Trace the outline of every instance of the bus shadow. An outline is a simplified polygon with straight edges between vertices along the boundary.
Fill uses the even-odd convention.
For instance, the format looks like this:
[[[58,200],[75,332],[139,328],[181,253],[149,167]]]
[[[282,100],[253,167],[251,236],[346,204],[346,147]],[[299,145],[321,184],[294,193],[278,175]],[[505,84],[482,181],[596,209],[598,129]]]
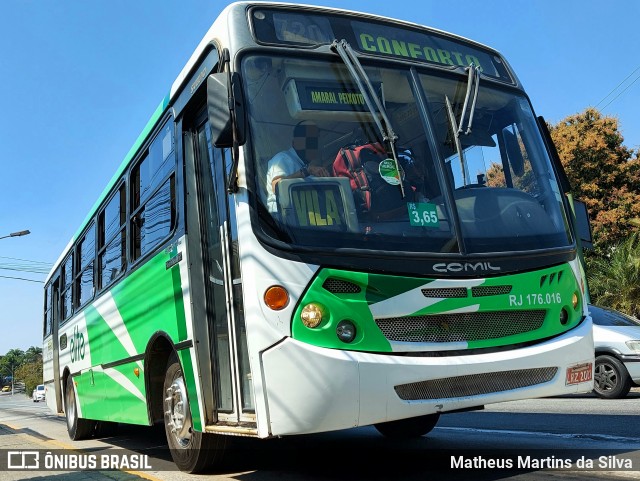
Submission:
[[[408,440],[391,440],[378,435],[374,428],[367,427],[335,432],[267,440],[233,437],[229,437],[223,460],[206,473],[231,477],[241,481],[299,480],[420,480],[445,478],[449,480],[471,479],[483,481],[503,479],[517,475],[519,479],[556,479],[566,476],[572,479],[584,479],[603,470],[616,470],[608,461],[624,462],[631,461],[635,471],[640,470],[640,452],[631,447],[627,449],[613,449],[596,435],[589,439],[585,434],[575,433],[576,442],[571,441],[571,434],[562,435],[568,439],[526,440],[516,439],[508,429],[519,429],[511,423],[515,418],[504,412],[501,416],[505,432],[486,434],[480,433],[471,440],[448,427],[436,428],[429,436]],[[162,426],[147,428],[126,426],[119,435],[108,440],[113,446],[149,455],[155,471],[175,470],[168,447],[164,441],[164,430]],[[590,416],[572,415],[572,426],[584,426]],[[581,459],[592,460],[590,465],[578,465]],[[598,459],[607,459],[607,466],[598,466]],[[530,426],[536,425],[536,414],[529,422]],[[462,420],[463,424],[473,427],[473,423]],[[565,425],[562,429],[565,433],[571,432]],[[600,415],[605,418],[618,416]]]

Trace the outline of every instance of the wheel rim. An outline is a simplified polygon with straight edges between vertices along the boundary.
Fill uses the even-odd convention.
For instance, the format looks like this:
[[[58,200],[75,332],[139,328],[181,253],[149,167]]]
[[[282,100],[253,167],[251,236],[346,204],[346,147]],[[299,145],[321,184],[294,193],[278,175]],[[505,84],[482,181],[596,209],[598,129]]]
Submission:
[[[167,426],[178,444],[182,447],[187,447],[191,440],[192,424],[187,397],[186,388],[182,376],[178,375],[173,381],[170,387],[167,389],[165,399],[165,415],[167,419]]]
[[[72,426],[76,415],[75,396],[73,384],[73,381],[69,381],[66,393],[66,412],[67,422],[69,426]]]
[[[609,392],[616,388],[618,381],[617,371],[614,366],[608,363],[601,363],[596,365],[594,374],[595,382],[595,389],[600,392]]]

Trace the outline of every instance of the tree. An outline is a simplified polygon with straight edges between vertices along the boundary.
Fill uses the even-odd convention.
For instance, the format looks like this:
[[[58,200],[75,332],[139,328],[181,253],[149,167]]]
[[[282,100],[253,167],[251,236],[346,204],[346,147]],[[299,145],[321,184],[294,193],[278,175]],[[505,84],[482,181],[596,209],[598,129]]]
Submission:
[[[584,112],[567,117],[554,126],[550,126],[551,135],[559,155],[573,188],[573,193],[575,197],[585,202],[590,212],[595,243],[600,252],[606,252],[606,246],[618,243],[638,229],[633,220],[640,218],[640,161],[637,153],[623,145],[624,139],[618,128],[617,118],[602,115],[599,111],[593,108],[587,108]]]
[[[611,308],[637,316],[640,315],[640,234],[633,234],[618,244],[611,246],[609,255],[591,258],[587,270],[588,284],[593,303]]]
[[[0,373],[6,377],[11,376],[12,380],[12,386],[15,381],[15,370],[23,363],[24,359],[24,351],[17,349],[12,349],[5,354],[0,361]]]
[[[33,363],[38,361],[42,361],[42,348],[33,346],[30,346],[24,354],[24,363]]]
[[[43,368],[42,359],[40,358],[34,361],[25,363],[23,364],[15,370],[15,375],[17,379],[19,379],[25,383],[25,392],[27,396],[30,396],[34,388],[38,385],[43,383]]]
[[[7,354],[0,359],[0,374],[12,377],[12,386],[17,380],[25,383],[26,394],[29,396],[35,386],[42,383],[43,377],[42,348],[33,346],[25,352],[20,349],[13,349],[7,352]]]

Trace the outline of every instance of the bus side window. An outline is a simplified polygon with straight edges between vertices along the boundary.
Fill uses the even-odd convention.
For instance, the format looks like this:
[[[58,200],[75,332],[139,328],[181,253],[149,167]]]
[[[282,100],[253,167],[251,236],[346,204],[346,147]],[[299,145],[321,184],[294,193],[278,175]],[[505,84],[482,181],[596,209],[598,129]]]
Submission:
[[[125,229],[126,223],[126,191],[123,183],[98,217],[98,273],[97,285],[98,289],[105,288],[123,273],[126,268],[126,233]]]
[[[92,222],[83,239],[78,243],[77,250],[75,272],[75,296],[74,307],[79,308],[84,305],[93,298],[95,290],[94,287],[94,271],[95,249],[95,223]]]
[[[52,285],[50,282],[45,289],[45,310],[43,332],[43,338],[45,338],[52,334],[52,330],[53,326],[52,323],[53,319],[52,300]]]
[[[131,196],[131,249],[132,259],[136,260],[152,250],[173,231],[176,224],[175,158],[172,124],[170,121],[160,132],[149,148],[147,155],[136,165],[132,171],[130,182]]]
[[[60,317],[61,323],[72,316],[73,310],[72,296],[73,286],[73,254],[70,254],[64,262],[61,275],[62,283],[60,300],[61,298],[61,315]]]

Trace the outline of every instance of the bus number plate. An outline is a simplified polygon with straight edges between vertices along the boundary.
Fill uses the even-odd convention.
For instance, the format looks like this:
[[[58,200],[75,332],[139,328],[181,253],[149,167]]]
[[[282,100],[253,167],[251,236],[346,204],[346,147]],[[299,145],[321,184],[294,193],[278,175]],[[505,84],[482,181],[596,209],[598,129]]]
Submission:
[[[566,375],[566,385],[570,385],[577,384],[585,382],[592,381],[592,375],[593,371],[591,362],[567,368]]]

